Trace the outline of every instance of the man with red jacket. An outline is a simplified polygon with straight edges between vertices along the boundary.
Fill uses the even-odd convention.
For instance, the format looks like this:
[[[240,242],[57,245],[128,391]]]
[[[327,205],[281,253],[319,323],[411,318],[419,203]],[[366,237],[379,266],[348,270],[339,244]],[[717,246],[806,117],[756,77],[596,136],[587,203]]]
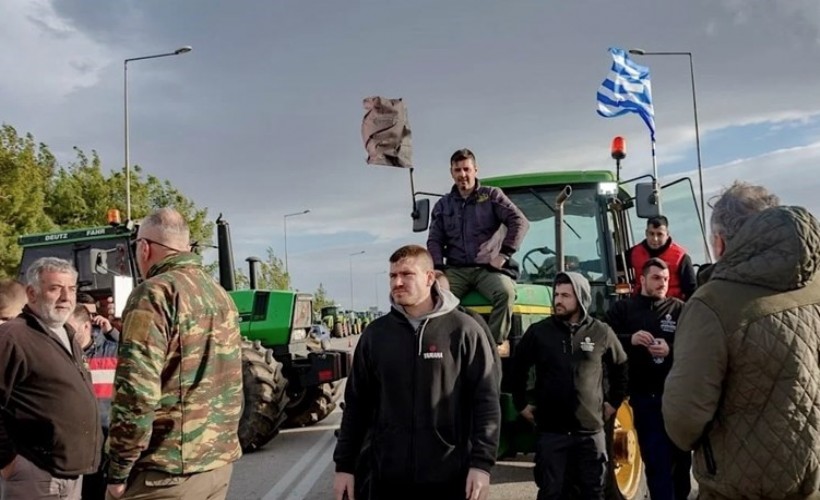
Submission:
[[[633,284],[635,296],[641,295],[641,285],[638,277],[641,275],[644,264],[651,258],[660,258],[669,266],[669,284],[667,296],[674,297],[683,300],[688,299],[694,292],[697,284],[695,271],[690,258],[685,248],[673,242],[670,236],[668,219],[664,216],[648,218],[645,234],[646,238],[627,252],[627,261],[633,270],[636,280]]]

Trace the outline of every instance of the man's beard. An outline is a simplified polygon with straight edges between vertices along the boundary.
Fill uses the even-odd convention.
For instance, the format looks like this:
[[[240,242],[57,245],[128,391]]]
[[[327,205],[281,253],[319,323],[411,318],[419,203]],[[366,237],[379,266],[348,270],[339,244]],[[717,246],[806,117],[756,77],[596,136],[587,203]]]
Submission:
[[[58,328],[63,326],[68,319],[72,312],[70,308],[63,311],[57,309],[56,304],[47,304],[41,302],[38,306],[39,311],[37,311],[41,321],[47,326],[51,328]]]
[[[574,314],[578,311],[578,309],[572,310],[567,309],[562,307],[561,313],[557,308],[554,310],[553,315],[558,319],[563,321],[567,321],[571,319]]]

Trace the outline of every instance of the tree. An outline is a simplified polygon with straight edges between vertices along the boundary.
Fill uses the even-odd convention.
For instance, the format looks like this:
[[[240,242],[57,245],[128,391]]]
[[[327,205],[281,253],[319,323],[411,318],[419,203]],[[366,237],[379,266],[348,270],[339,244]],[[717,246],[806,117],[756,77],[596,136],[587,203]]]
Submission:
[[[1,125],[0,130],[0,232],[0,276],[16,276],[22,252],[16,240],[22,235],[76,228],[105,225],[107,209],[116,208],[125,216],[125,177],[123,169],[104,174],[101,159],[93,149],[90,157],[78,148],[74,148],[76,158],[66,166],[60,166],[46,145],[36,143],[31,133],[22,138],[11,125]],[[191,229],[191,240],[207,246],[212,242],[214,224],[207,219],[207,210],[199,208],[168,181],[149,175],[143,179],[141,167],[135,166],[131,171],[132,219],[138,220],[160,207],[173,207],[185,217]]]
[[[50,231],[56,227],[45,212],[46,196],[49,181],[56,169],[56,160],[46,145],[35,143],[33,136],[29,134],[21,138],[15,129],[9,125],[1,125],[0,130],[0,215],[0,275],[12,277],[16,275],[22,252],[17,243],[19,235]]]
[[[271,246],[266,249],[267,256],[267,260],[262,260],[258,265],[257,287],[261,289],[274,290],[291,290],[290,276],[284,270],[284,266],[283,261],[276,256]],[[243,270],[237,269],[236,276],[237,288],[245,288],[249,286],[249,278]]]
[[[313,295],[313,309],[315,314],[319,314],[321,309],[324,307],[331,306],[335,304],[335,300],[328,296],[327,292],[322,283],[320,283],[319,286]]]

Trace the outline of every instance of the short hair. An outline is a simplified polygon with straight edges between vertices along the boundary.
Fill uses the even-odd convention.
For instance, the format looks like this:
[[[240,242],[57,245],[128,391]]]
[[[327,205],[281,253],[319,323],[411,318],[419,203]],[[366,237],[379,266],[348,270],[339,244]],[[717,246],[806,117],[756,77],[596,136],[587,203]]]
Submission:
[[[75,281],[78,275],[77,271],[71,262],[66,260],[54,257],[43,257],[34,261],[28,268],[26,272],[26,281],[28,285],[39,291],[40,289],[42,274],[46,272],[68,273],[72,275]]]
[[[450,166],[454,165],[460,161],[471,160],[475,163],[476,161],[474,153],[470,149],[464,148],[456,151],[451,155],[450,162]]]
[[[81,292],[77,294],[76,303],[79,305],[83,304],[96,305],[96,300],[88,293]]]
[[[555,286],[562,285],[567,285],[565,284],[573,285],[572,281],[568,275],[564,273],[559,273],[556,277],[554,283]]]
[[[398,249],[390,256],[389,261],[391,263],[396,263],[403,259],[412,258],[419,260],[423,265],[423,267],[428,268],[432,270],[434,267],[432,257],[428,250],[423,246],[411,244],[403,246]]]
[[[177,243],[181,246],[188,247],[190,242],[190,229],[185,219],[178,211],[172,208],[166,207],[155,211],[143,219],[141,223],[142,227],[155,230],[165,239]]]
[[[77,323],[82,324],[86,323],[90,323],[92,319],[90,314],[86,308],[82,305],[78,303],[72,313],[71,318]]]
[[[769,208],[776,207],[780,204],[779,198],[762,186],[749,184],[741,181],[736,181],[710,202],[712,213],[710,221],[713,231],[720,235],[726,240],[731,240],[750,217]]]
[[[26,301],[25,285],[14,279],[4,279],[0,281],[0,310],[9,306],[16,301]]]
[[[649,227],[658,228],[664,226],[668,228],[669,226],[669,222],[667,217],[662,215],[658,215],[648,219],[646,227],[649,228]]]
[[[641,272],[642,276],[647,277],[652,267],[656,267],[664,270],[668,270],[669,268],[668,264],[660,258],[654,257],[646,261],[642,267]]]

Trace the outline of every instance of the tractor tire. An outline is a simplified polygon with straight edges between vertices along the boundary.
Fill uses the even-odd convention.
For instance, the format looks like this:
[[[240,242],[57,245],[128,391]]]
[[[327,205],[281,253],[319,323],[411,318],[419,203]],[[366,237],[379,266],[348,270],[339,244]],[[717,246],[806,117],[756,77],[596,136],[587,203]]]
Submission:
[[[288,382],[282,372],[283,365],[273,357],[273,350],[263,348],[259,341],[242,340],[242,359],[244,402],[238,433],[242,452],[252,452],[262,447],[277,435],[286,416],[285,411],[288,400],[286,389]]]
[[[306,388],[300,396],[292,399],[293,403],[286,408],[287,416],[284,426],[291,427],[303,427],[313,425],[324,419],[334,411],[341,396],[341,381],[321,384],[317,386]]]
[[[334,324],[331,330],[331,336],[338,338],[342,338],[344,336],[343,333],[342,326],[338,323],[334,323]]]

